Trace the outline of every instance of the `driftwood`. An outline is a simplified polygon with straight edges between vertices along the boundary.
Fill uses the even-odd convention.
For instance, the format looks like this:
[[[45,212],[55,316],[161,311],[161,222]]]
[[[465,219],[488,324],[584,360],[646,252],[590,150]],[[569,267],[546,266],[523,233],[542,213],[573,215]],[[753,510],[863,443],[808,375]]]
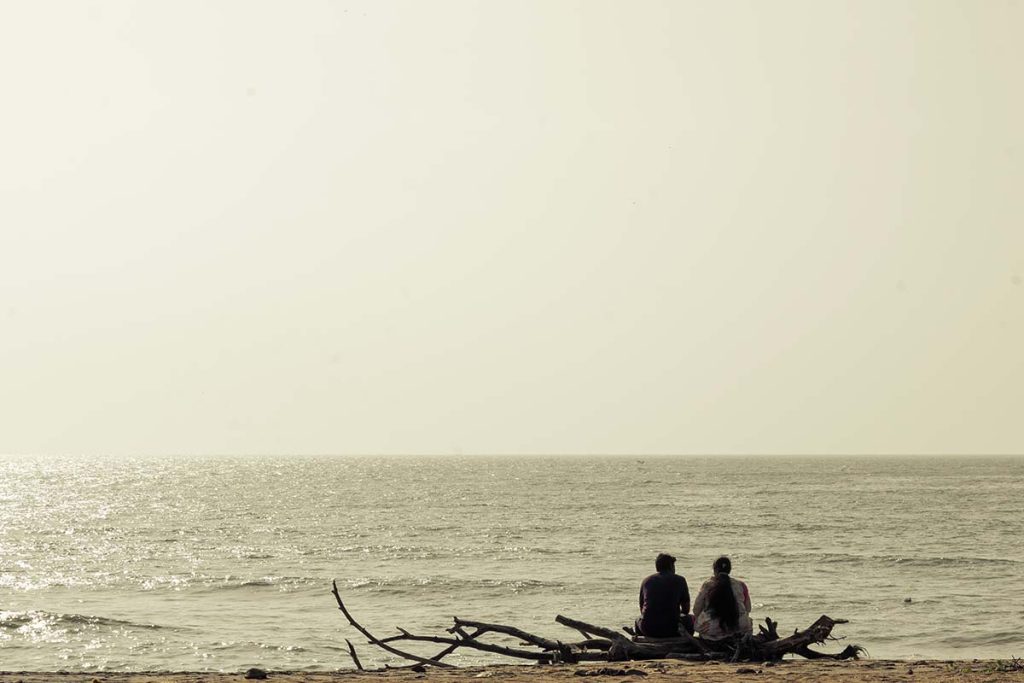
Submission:
[[[810,646],[834,639],[831,634],[834,626],[848,622],[823,615],[807,628],[785,638],[779,638],[776,622],[769,618],[759,627],[759,635],[746,635],[723,640],[708,640],[686,634],[672,638],[647,638],[557,615],[554,621],[582,634],[583,640],[565,641],[538,636],[513,626],[455,618],[444,636],[414,634],[397,626],[398,634],[379,639],[354,619],[341,598],[336,582],[332,582],[332,591],[339,609],[354,628],[367,638],[368,643],[415,663],[410,667],[422,671],[428,666],[452,668],[443,658],[461,647],[541,663],[666,659],[743,661],[756,662],[781,660],[785,654],[795,654],[810,659],[856,659],[866,651],[856,645],[850,645],[839,653],[831,654],[812,650]],[[446,645],[444,649],[428,658],[393,647],[394,642],[423,642]],[[519,640],[520,648],[480,640],[485,634],[497,634]],[[350,641],[349,652],[357,667],[363,668]]]

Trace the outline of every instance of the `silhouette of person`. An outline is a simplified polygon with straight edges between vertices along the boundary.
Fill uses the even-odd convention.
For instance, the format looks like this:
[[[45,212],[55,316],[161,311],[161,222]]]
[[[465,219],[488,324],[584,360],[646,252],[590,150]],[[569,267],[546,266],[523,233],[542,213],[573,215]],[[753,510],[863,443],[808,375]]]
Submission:
[[[675,573],[676,557],[663,553],[657,556],[655,563],[656,573],[645,578],[640,585],[639,602],[641,617],[636,620],[635,627],[637,634],[652,637],[672,637],[680,635],[680,624],[691,635],[694,630],[692,617],[688,614],[690,606],[690,598],[687,582],[683,576]]]

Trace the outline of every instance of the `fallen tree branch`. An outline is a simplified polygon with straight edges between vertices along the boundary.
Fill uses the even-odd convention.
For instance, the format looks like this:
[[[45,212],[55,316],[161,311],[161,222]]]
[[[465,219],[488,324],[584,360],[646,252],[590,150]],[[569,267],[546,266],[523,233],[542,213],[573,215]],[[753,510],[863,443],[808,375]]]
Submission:
[[[556,622],[586,634],[600,636],[608,639],[612,641],[621,640],[628,640],[627,636],[615,630],[593,625],[577,620],[560,615],[557,615],[555,619]]]
[[[447,644],[456,648],[463,647],[480,650],[511,657],[541,661],[550,661],[554,658],[550,652],[524,650],[482,642],[471,638],[466,634],[459,638],[452,638],[437,636],[416,635],[402,629],[401,634],[382,639],[379,643],[387,643],[397,641],[429,642]]]
[[[339,608],[350,624],[366,637],[372,645],[373,644],[390,653],[409,660],[441,668],[455,668],[451,665],[440,661],[422,657],[396,649],[385,643],[383,643],[357,622],[351,615],[345,606],[342,600],[337,587],[336,581],[332,581],[332,592],[337,602]]]
[[[461,647],[541,663],[662,659],[737,661],[776,661],[789,653],[812,659],[854,660],[867,651],[853,644],[834,655],[811,650],[810,645],[836,639],[831,634],[835,625],[848,622],[823,615],[804,631],[796,630],[792,636],[780,639],[777,629],[778,624],[769,618],[759,627],[760,635],[743,634],[719,640],[703,639],[684,632],[672,638],[629,637],[618,631],[560,615],[554,621],[583,634],[584,641],[568,642],[540,636],[517,627],[453,617],[453,625],[447,629],[448,636],[419,635],[397,626],[398,635],[377,638],[352,617],[341,598],[336,582],[332,582],[332,592],[342,612],[351,625],[367,638],[368,642],[392,654],[417,663],[416,668],[424,665],[453,668],[441,659]],[[447,647],[428,659],[399,649],[390,644],[399,641],[440,643]],[[535,650],[483,641],[481,637],[490,633],[518,639],[523,646],[532,646]],[[351,655],[359,670],[363,668],[357,657],[352,643],[346,640]]]
[[[453,644],[430,658],[438,662],[444,657],[453,652],[462,644]],[[478,630],[469,636],[470,638],[474,638],[486,632],[482,630]]]
[[[866,654],[866,650],[862,647],[855,645],[849,645],[840,652],[835,654],[829,654],[816,651],[807,646],[794,650],[794,653],[808,659],[829,659],[836,660],[857,659],[862,655]]]
[[[779,638],[777,631],[778,622],[774,621],[770,618],[765,618],[765,625],[759,625],[759,629],[761,636],[764,641],[775,640]]]
[[[357,655],[354,647],[350,640],[345,639],[346,644],[347,643],[350,655],[358,670],[362,671],[364,668],[361,663]]]
[[[447,630],[451,633],[457,629],[467,627],[476,628],[485,632],[495,632],[509,635],[548,651],[559,651],[563,646],[562,642],[541,637],[530,633],[516,627],[461,619],[454,616],[454,626]]]
[[[708,654],[709,650],[704,643],[684,630],[680,630],[680,634],[678,637],[661,639],[652,638],[641,636],[635,637],[633,640],[638,643],[673,644],[681,645],[681,652],[693,651],[695,650],[702,654]]]
[[[795,652],[814,643],[823,643],[831,633],[832,629],[837,622],[823,614],[808,628],[801,632],[797,632],[792,636],[782,639],[772,640],[761,643],[759,649],[764,659],[781,659],[782,655],[791,652]]]

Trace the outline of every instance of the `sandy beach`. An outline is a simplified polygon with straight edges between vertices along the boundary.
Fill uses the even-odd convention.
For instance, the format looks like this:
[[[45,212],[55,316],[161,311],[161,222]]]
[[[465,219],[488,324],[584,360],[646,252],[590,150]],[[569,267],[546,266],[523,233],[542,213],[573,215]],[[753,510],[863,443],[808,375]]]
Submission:
[[[774,665],[735,663],[696,663],[665,661],[606,663],[570,666],[537,666],[505,665],[452,669],[432,669],[424,673],[411,670],[315,672],[267,672],[267,680],[283,683],[326,683],[330,681],[378,681],[382,683],[410,683],[429,680],[438,683],[465,683],[487,678],[516,683],[539,683],[581,681],[645,681],[652,683],[667,681],[699,681],[709,683],[730,683],[734,681],[838,681],[848,683],[869,683],[879,681],[958,681],[971,682],[994,681],[1024,681],[1024,668],[1008,660],[944,661],[935,660],[919,661],[866,660],[845,662],[788,660]],[[101,673],[75,672],[2,672],[0,683],[48,683],[54,681],[65,683],[233,683],[246,680],[244,672],[224,673],[180,672]]]

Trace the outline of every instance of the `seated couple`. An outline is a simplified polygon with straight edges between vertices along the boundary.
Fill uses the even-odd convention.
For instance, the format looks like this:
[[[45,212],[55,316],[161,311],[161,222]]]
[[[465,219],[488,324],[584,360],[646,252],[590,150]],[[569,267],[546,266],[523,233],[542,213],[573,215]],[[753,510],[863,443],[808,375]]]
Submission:
[[[655,563],[657,573],[647,577],[641,584],[639,600],[641,616],[636,622],[636,634],[650,637],[675,637],[680,635],[680,625],[689,635],[698,632],[702,638],[713,640],[723,639],[737,634],[748,635],[752,633],[752,623],[749,615],[751,607],[748,589],[744,583],[730,576],[731,562],[728,557],[720,557],[713,564],[714,575],[703,584],[693,605],[693,614],[689,615],[690,599],[687,583],[684,577],[675,573],[675,558],[667,554],[659,554]]]

